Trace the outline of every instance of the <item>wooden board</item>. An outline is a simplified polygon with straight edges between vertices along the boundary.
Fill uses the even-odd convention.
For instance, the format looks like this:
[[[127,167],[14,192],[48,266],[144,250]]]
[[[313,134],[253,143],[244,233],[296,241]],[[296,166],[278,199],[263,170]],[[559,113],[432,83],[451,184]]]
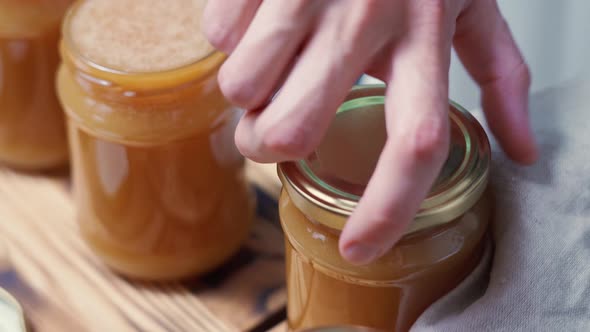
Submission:
[[[66,330],[91,331],[267,331],[284,319],[285,294],[284,283],[283,241],[276,208],[276,196],[280,188],[273,166],[263,166],[248,164],[248,176],[257,187],[258,209],[259,218],[248,242],[234,258],[221,268],[202,278],[182,283],[131,282],[112,273],[93,255],[78,236],[68,176],[59,174],[45,175],[20,173],[0,168],[0,243],[7,248],[11,268],[0,269],[0,285],[19,297],[37,331],[62,331]]]

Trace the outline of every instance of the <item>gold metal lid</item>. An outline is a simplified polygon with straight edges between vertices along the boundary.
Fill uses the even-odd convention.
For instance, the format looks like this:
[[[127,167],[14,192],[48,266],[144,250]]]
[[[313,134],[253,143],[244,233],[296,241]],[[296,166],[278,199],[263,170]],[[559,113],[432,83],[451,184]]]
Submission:
[[[385,85],[370,85],[354,87],[339,109],[332,124],[317,149],[307,158],[303,160],[279,163],[278,172],[284,188],[295,205],[306,215],[313,220],[336,230],[342,230],[348,218],[355,209],[374,170],[381,151],[387,138],[385,124],[384,103]],[[449,111],[451,141],[448,157],[439,176],[417,214],[406,234],[451,221],[463,214],[474,205],[483,193],[487,185],[491,153],[488,139],[482,127],[473,116],[459,105],[450,100]]]

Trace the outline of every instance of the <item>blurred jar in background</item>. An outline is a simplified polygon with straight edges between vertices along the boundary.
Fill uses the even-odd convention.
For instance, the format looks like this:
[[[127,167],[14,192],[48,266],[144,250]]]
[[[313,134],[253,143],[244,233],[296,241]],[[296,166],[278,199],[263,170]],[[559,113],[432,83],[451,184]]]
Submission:
[[[224,99],[217,83],[217,72],[226,57],[209,46],[200,30],[200,17],[206,0],[141,0],[76,1],[64,22],[62,49],[63,62],[58,75],[58,92],[67,115],[75,196],[81,233],[92,250],[113,269],[130,277],[155,280],[184,278],[206,272],[221,264],[237,251],[248,235],[253,217],[253,202],[244,175],[244,160],[234,145],[233,136],[240,113]]]
[[[490,148],[485,132],[475,119],[457,104],[451,103],[449,109],[451,143],[448,157],[436,181],[409,229],[401,240],[378,260],[363,266],[352,265],[340,256],[338,248],[339,237],[347,219],[355,209],[372,174],[387,137],[384,109],[384,85],[355,87],[340,109],[318,148],[305,160],[280,163],[278,168],[283,187],[279,203],[280,218],[286,239],[286,266],[288,301],[288,323],[290,331],[334,325],[352,325],[399,332],[408,331],[414,322],[427,307],[457,285],[475,268],[489,242],[487,234],[491,213],[490,197],[486,193],[490,159]]]
[[[64,117],[55,93],[55,74],[59,62],[58,49],[61,19],[71,0],[0,0],[0,162],[17,168],[32,170],[40,170],[62,166],[67,163],[68,153]]]

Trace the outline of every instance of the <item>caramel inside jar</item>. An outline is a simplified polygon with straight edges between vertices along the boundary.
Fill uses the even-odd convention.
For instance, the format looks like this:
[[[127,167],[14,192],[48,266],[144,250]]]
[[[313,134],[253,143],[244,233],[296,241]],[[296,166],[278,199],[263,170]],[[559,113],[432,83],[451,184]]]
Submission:
[[[131,277],[156,280],[184,278],[204,273],[220,265],[237,251],[249,233],[253,212],[253,200],[244,176],[244,161],[235,148],[233,134],[240,113],[223,98],[216,80],[217,72],[225,57],[208,45],[198,27],[204,1],[190,0],[158,1],[103,0],[76,3],[64,25],[63,63],[59,72],[59,94],[68,116],[68,129],[71,148],[75,194],[81,231],[90,248],[113,269]]]
[[[32,1],[0,0],[0,76],[0,139],[0,162],[16,168],[28,170],[43,170],[64,166],[68,160],[68,151],[64,116],[55,93],[55,74],[59,63],[58,46],[61,19],[70,1]]]

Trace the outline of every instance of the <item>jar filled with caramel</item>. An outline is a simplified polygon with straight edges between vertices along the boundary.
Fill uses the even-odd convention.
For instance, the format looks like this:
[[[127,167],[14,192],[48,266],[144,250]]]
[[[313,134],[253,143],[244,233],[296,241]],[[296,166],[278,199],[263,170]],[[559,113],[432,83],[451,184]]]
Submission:
[[[283,186],[280,201],[280,217],[286,240],[286,261],[288,300],[288,324],[291,331],[327,326],[358,326],[387,331],[407,331],[422,312],[431,304],[459,284],[475,267],[480,260],[485,247],[489,245],[488,226],[491,214],[491,203],[486,191],[490,160],[490,148],[485,132],[475,119],[457,104],[451,102],[449,109],[451,143],[448,158],[439,176],[404,237],[382,257],[374,262],[363,266],[352,265],[341,257],[338,250],[339,235],[363,193],[387,138],[384,114],[384,86],[361,86],[353,89],[339,111],[318,148],[305,160],[280,163],[278,169]]]
[[[113,269],[127,276],[152,280],[175,279],[201,274],[218,266],[235,253],[248,235],[253,217],[253,200],[245,179],[244,161],[233,144],[233,135],[240,113],[224,99],[217,83],[217,72],[225,57],[208,44],[200,30],[200,18],[206,0],[176,0],[170,1],[148,0],[76,1],[63,23],[62,62],[58,75],[58,92],[66,113],[71,151],[74,190],[81,233],[91,249]]]
[[[68,159],[68,152],[64,117],[55,93],[55,73],[59,64],[58,47],[61,20],[70,0],[0,0],[0,163],[25,170],[40,170],[64,166]]]

